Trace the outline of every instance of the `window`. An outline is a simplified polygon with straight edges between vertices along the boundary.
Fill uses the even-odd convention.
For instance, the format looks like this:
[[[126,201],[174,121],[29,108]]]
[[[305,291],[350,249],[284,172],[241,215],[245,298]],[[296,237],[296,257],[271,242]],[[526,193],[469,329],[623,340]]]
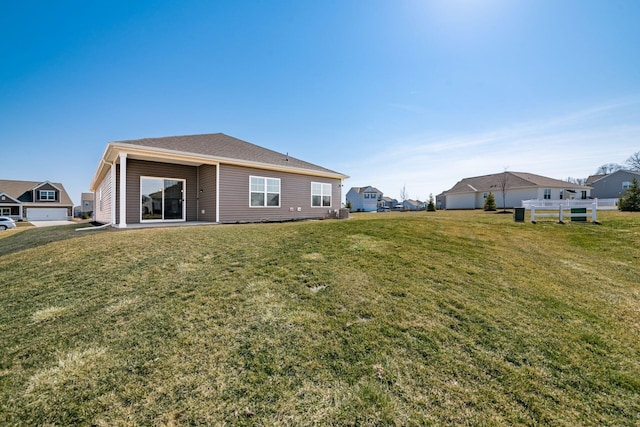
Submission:
[[[278,178],[273,178],[250,176],[250,207],[280,207],[281,180]]]
[[[0,211],[1,215],[6,216],[12,215],[11,214],[11,209],[9,208],[1,208]]]
[[[562,200],[564,197],[564,190],[560,190],[559,196],[560,197],[558,198]]]
[[[544,189],[544,191],[543,198],[546,199],[550,200],[551,198],[551,189]]]
[[[625,190],[629,189],[631,186],[631,182],[627,181],[623,182],[622,183],[622,189]]]
[[[332,185],[325,183],[319,183],[311,182],[311,202],[312,207],[331,207],[332,203],[331,202]]]
[[[483,199],[486,199],[488,195],[487,191],[486,193],[485,191],[483,194]]]
[[[56,199],[56,195],[54,190],[39,190],[39,200],[55,201]]]

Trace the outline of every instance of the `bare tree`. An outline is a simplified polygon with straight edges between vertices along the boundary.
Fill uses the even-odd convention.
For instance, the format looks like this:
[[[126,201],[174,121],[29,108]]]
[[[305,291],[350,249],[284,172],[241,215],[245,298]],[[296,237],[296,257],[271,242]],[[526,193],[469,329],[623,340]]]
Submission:
[[[503,207],[503,212],[506,212],[506,192],[508,184],[508,177],[509,177],[507,168],[505,168],[498,181],[499,187],[502,195]]]
[[[626,163],[630,168],[632,170],[636,171],[640,171],[640,151],[638,151],[630,156],[626,161]]]
[[[406,190],[406,185],[403,185],[403,186],[400,192],[400,198],[403,202],[407,200],[409,196]]]
[[[576,184],[579,185],[585,185],[586,183],[586,178],[578,178],[568,177],[566,181],[570,183]]]
[[[623,169],[623,166],[615,163],[608,163],[602,165],[597,169],[596,174],[601,175],[606,175],[622,169]]]

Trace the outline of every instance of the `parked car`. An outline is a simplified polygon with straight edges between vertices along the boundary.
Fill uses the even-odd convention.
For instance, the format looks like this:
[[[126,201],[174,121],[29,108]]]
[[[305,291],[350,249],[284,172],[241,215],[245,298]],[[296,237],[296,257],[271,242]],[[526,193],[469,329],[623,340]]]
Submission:
[[[12,218],[1,216],[0,217],[0,231],[3,231],[10,228],[16,228],[15,222]]]

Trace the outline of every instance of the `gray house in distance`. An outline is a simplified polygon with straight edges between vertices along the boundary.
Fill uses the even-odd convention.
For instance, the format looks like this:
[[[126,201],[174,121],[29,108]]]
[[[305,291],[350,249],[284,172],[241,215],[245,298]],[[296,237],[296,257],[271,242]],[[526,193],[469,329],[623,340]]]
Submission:
[[[617,199],[623,196],[626,191],[630,186],[634,177],[640,182],[640,171],[617,170],[618,171],[605,175],[592,176],[587,179],[588,185],[592,186],[591,196],[600,199]]]
[[[205,222],[228,223],[274,221],[335,217],[340,206],[342,181],[348,176],[220,133],[210,134],[140,139],[108,143],[94,176],[90,189],[94,194],[94,220],[123,228],[130,224],[181,222]]]

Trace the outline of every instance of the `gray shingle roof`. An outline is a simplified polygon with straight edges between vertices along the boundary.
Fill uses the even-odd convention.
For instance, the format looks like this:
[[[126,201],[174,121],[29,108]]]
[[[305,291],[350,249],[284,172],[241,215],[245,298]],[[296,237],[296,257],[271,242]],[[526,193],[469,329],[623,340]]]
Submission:
[[[114,144],[123,144],[173,151],[183,154],[200,155],[251,162],[287,168],[296,168],[335,174],[339,173],[311,163],[232,137],[222,133],[205,134],[140,139],[136,140],[114,141]]]
[[[367,186],[363,187],[351,187],[358,193],[362,193],[366,191],[372,192],[376,192],[382,194],[384,194],[380,190],[374,187],[370,186]]]
[[[507,171],[507,183],[506,188],[511,189],[532,187],[553,188],[589,189],[590,187],[575,184],[530,173]],[[458,182],[450,190],[446,191],[447,194],[454,193],[485,192],[496,192],[501,190],[501,180],[504,173],[502,173],[466,178]]]

